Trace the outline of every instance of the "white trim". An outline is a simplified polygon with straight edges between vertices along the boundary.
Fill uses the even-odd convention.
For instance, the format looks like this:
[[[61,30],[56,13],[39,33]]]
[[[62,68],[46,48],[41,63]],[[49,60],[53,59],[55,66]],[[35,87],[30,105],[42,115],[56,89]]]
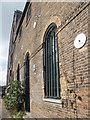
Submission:
[[[56,99],[44,98],[43,101],[48,102],[55,103],[62,104],[62,101]]]

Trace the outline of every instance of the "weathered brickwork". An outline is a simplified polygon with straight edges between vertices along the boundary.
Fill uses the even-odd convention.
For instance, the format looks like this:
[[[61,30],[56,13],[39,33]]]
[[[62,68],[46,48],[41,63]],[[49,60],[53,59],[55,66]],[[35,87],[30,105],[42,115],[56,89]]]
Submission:
[[[19,33],[14,43],[15,47],[15,50],[13,56],[13,62],[14,80],[18,79],[17,78],[17,67],[19,63],[20,65],[20,79],[24,85],[25,83],[25,57],[27,53],[28,52],[29,52],[30,58],[30,65],[29,70],[30,68],[30,74],[29,78],[30,82],[30,117],[39,118],[47,117],[50,118],[70,118],[68,117],[77,118],[88,118],[89,116],[89,90],[90,92],[89,85],[89,53],[90,53],[89,46],[89,13],[89,8],[90,6],[88,2],[86,3],[70,3],[65,2],[59,3],[39,3],[40,2],[36,3],[35,2],[31,4],[31,17],[27,25],[26,20],[28,8],[25,14],[25,16],[21,26],[22,26],[22,35],[20,39],[19,37]],[[47,99],[48,100],[44,99],[44,89],[43,68],[43,40],[45,32],[49,25],[54,22],[57,26],[58,43],[59,51],[59,59],[60,77],[61,95],[61,99],[59,100],[52,100],[51,102]],[[75,38],[79,33],[83,33],[87,36],[87,40],[85,46],[80,49],[76,49],[74,46],[74,42]],[[34,73],[33,70],[33,65],[36,65],[36,70]],[[37,22],[36,28],[33,28],[34,21],[35,22]],[[34,17],[40,14],[42,16],[38,17]]]
[[[22,14],[22,12],[18,10],[16,10],[14,14],[13,19],[11,31],[10,38],[9,49],[8,62],[7,76],[7,83],[8,85],[11,81],[12,83],[13,77],[13,57],[14,47],[13,43],[15,35],[16,30],[21,16]]]

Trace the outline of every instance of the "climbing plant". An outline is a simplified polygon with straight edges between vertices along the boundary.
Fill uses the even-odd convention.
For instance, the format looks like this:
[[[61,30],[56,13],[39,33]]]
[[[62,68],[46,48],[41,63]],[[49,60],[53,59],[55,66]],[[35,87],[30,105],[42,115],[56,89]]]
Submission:
[[[76,85],[75,85],[75,79],[73,79],[74,88],[72,89],[69,88],[70,83],[71,83],[70,79],[67,73],[67,69],[65,67],[64,53],[63,52],[64,50],[63,50],[63,45],[62,45],[62,42],[60,42],[61,43],[60,45],[61,45],[61,53],[62,53],[62,59],[61,59],[61,69],[62,69],[62,74],[63,74],[63,76],[64,76],[66,83],[66,98],[68,103],[67,103],[68,104],[67,107],[69,107],[70,116],[69,117],[72,118],[72,116],[71,116],[71,104],[72,102],[71,102],[71,94],[74,100],[75,100],[75,106],[76,108],[73,109],[77,110],[76,108],[77,108],[77,102],[76,102],[76,98],[79,99],[80,101],[82,101],[82,99],[81,96],[79,96],[76,94],[76,91],[75,91],[76,89],[75,88],[76,88]],[[73,77],[75,73],[75,71],[74,71],[74,65],[73,65]],[[73,48],[73,59],[74,59],[74,48]],[[77,117],[77,111],[76,111],[76,117]],[[73,64],[74,64],[74,63]]]

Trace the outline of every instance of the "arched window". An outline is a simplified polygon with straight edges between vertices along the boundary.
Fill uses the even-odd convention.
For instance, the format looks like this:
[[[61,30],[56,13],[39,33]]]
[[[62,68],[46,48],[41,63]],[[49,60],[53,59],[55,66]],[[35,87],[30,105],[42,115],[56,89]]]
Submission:
[[[17,79],[19,82],[20,78],[20,67],[18,63],[17,74]]]
[[[30,5],[27,12],[26,23],[28,23],[31,17],[31,3]]]
[[[56,31],[57,33],[57,27],[55,23],[51,23],[53,24],[49,24],[51,25],[48,27],[44,36],[43,47],[43,61],[44,77],[44,83],[45,97],[50,98],[60,98],[60,75],[59,66],[59,62],[58,47],[58,43],[57,36]]]
[[[29,53],[26,54],[25,63],[25,110],[28,112],[30,112],[30,89],[29,85],[30,87],[29,82]]]

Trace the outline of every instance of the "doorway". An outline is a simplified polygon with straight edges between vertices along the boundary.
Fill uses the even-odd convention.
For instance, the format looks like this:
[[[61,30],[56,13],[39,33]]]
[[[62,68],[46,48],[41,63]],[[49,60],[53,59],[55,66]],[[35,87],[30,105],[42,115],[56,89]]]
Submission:
[[[30,88],[29,75],[29,53],[26,54],[25,63],[25,110],[28,112],[30,112]]]

